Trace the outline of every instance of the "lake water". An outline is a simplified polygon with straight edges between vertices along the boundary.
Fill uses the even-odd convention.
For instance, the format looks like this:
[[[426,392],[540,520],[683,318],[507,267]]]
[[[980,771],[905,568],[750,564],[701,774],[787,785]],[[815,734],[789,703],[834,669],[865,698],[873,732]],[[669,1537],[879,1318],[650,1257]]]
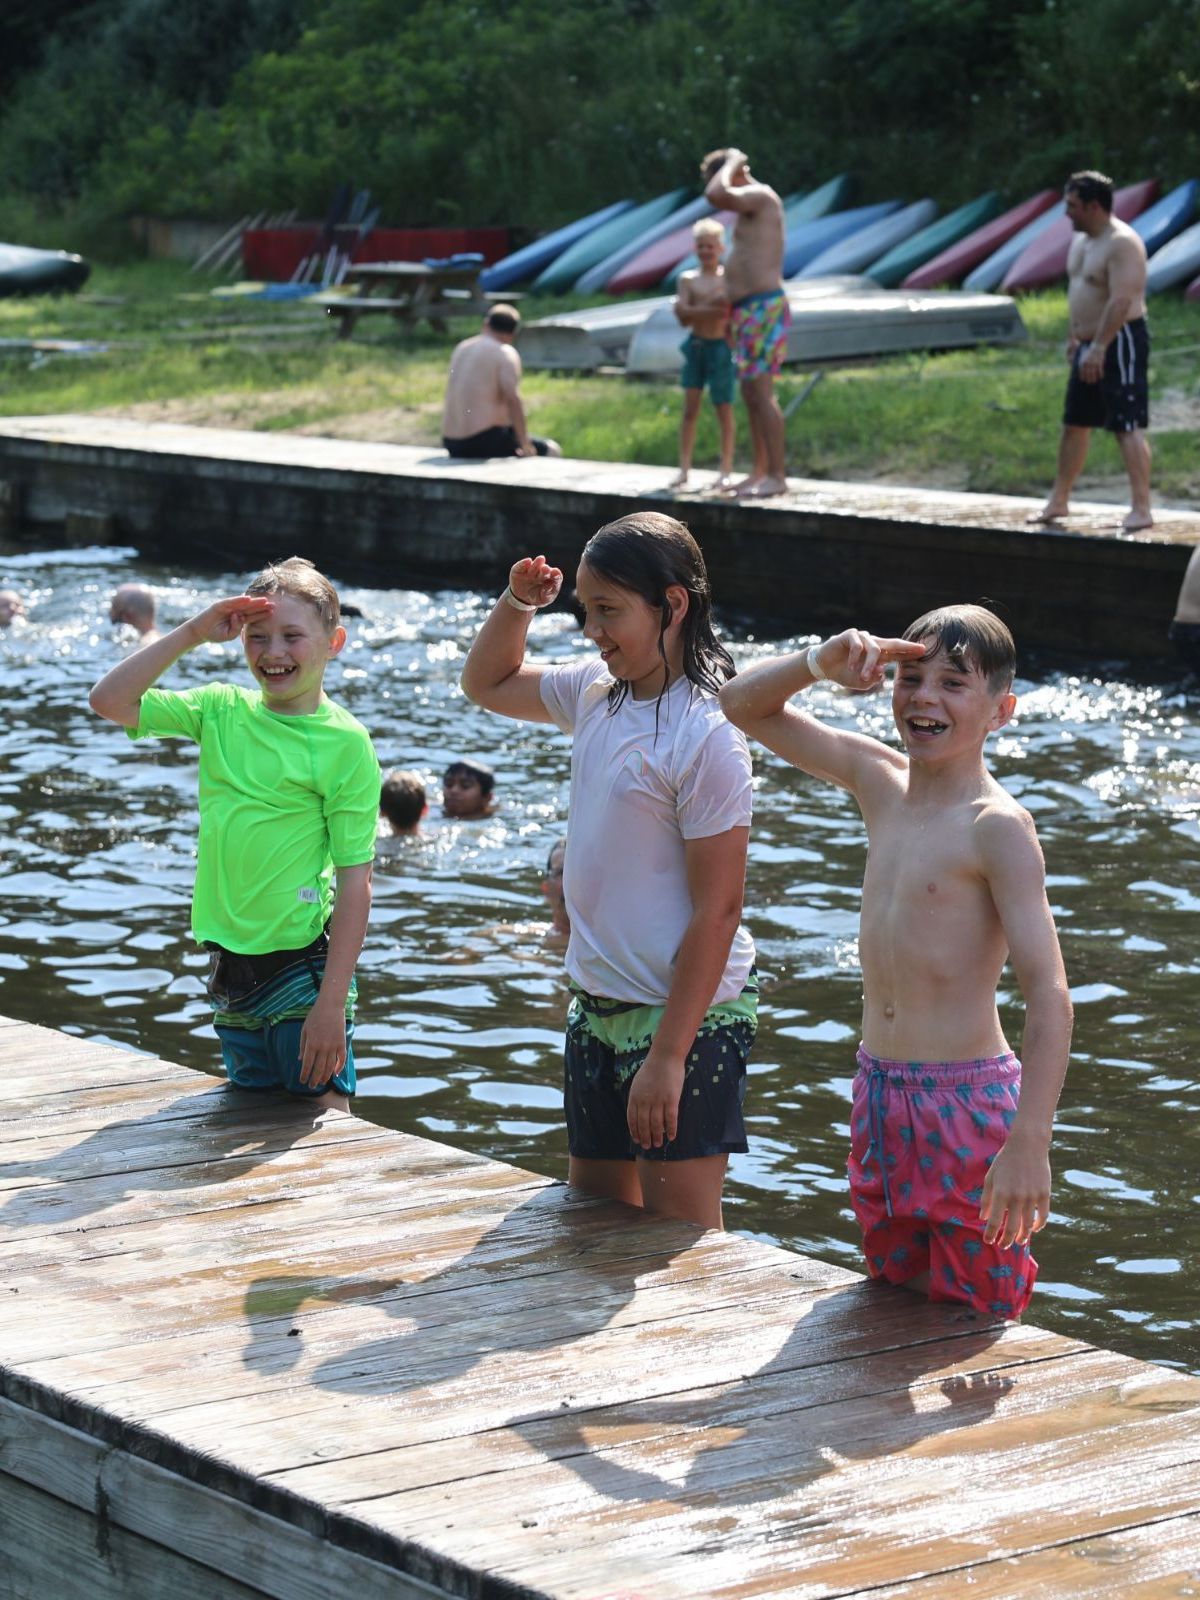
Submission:
[[[1174,684],[1136,684],[1111,673],[1049,672],[1018,682],[1019,714],[991,747],[995,773],[1037,818],[1076,1011],[1075,1046],[1056,1135],[1054,1220],[1037,1242],[1042,1275],[1029,1320],[1147,1359],[1200,1369],[1196,1212],[1200,1196],[1200,1073],[1197,1068],[1200,890],[1200,701]],[[364,612],[326,685],[372,731],[383,766],[417,767],[437,808],[439,774],[455,755],[476,754],[496,765],[501,809],[484,823],[438,822],[381,861],[360,977],[359,1111],[375,1120],[557,1176],[566,1176],[559,1082],[564,991],[559,960],[542,946],[541,865],[565,822],[569,745],[554,729],[503,722],[471,707],[456,688],[462,658],[491,596],[345,589]],[[31,621],[1,635],[0,835],[0,1011],[216,1072],[219,1056],[202,990],[203,956],[190,945],[188,910],[196,827],[194,748],[176,743],[134,745],[87,710],[87,690],[121,648],[106,611],[115,583],[140,577],[160,590],[167,626],[241,585],[236,577],[188,581],[136,563],[126,550],[0,554],[0,582],[24,593]],[[860,1258],[843,1176],[860,996],[855,937],[865,835],[852,802],[759,751],[745,918],[758,944],[764,1000],[747,1101],[751,1153],[731,1161],[726,1225],[855,1268]],[[813,697],[825,717],[886,737],[892,727],[886,699],[855,700],[821,689]],[[177,686],[244,672],[238,650],[210,647],[186,657],[164,682]],[[534,623],[534,653],[561,659],[588,649],[570,616],[554,614]],[[740,661],[807,641],[764,641],[733,628],[729,639]],[[1019,1049],[1020,997],[1006,992],[1002,1009]]]

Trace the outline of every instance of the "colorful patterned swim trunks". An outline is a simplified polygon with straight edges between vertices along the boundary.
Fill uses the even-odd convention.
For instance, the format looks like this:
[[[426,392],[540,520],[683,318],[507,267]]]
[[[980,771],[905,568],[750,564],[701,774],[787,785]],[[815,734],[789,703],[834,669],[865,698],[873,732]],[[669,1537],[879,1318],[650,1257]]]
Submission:
[[[742,1113],[748,1057],[757,1026],[758,979],[752,969],[742,993],[707,1010],[686,1060],[676,1137],[664,1146],[646,1149],[634,1144],[627,1125],[627,1104],[633,1078],[645,1060],[665,1009],[591,996],[573,985],[565,1042],[565,1108],[570,1154],[580,1159],[678,1161],[748,1150]]]
[[[780,289],[751,294],[733,303],[730,323],[734,338],[734,359],[739,379],[744,381],[768,374],[774,376],[779,373],[786,351],[788,329],[791,321],[789,303],[785,292]]]
[[[860,1047],[853,1089],[852,1136],[848,1169],[853,1207],[863,1233],[863,1250],[870,1275],[899,1285],[928,1270],[930,1299],[964,1302],[982,1313],[1016,1320],[1030,1301],[1038,1269],[1027,1245],[986,1245],[978,1212],[987,1171],[1009,1134],[1020,1098],[1020,1063],[1013,1054],[965,1062],[916,1063],[879,1060]]]

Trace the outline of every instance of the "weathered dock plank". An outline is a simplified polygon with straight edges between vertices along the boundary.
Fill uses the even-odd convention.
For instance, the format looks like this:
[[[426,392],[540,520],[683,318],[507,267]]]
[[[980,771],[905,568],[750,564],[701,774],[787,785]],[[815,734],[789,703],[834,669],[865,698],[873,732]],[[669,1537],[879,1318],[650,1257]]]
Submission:
[[[1168,655],[1166,633],[1190,550],[1200,539],[1200,514],[1161,511],[1154,528],[1128,536],[1119,530],[1120,507],[1085,502],[1062,528],[1034,528],[1026,520],[1041,502],[1019,497],[792,478],[789,495],[750,505],[703,497],[671,498],[664,468],[573,460],[452,462],[440,450],[71,415],[0,419],[0,505],[10,537],[26,526],[92,519],[156,560],[240,568],[299,550],[344,581],[499,584],[519,551],[540,549],[571,570],[585,541],[602,523],[639,508],[662,508],[684,517],[704,548],[715,594],[725,608],[814,629],[862,623],[891,632],[933,605],[987,596],[1007,611],[1022,647],[1150,660]]]
[[[480,1600],[675,1600],[886,1595],[891,1600],[941,1600],[947,1596],[1182,1595],[1193,1581],[1200,1516],[1200,1381],[1026,1326],[1008,1326],[873,1286],[837,1266],[579,1195],[535,1174],[339,1116],[314,1122],[302,1106],[244,1099],[173,1065],[0,1019],[0,1040],[21,1075],[0,1130],[0,1594],[26,1596],[312,1600],[350,1587],[365,1600],[455,1595]]]

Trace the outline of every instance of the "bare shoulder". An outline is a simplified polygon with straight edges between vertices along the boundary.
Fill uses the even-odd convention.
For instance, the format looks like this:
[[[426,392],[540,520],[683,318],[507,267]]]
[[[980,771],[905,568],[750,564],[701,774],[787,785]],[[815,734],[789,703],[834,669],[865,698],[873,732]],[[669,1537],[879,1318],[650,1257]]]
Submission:
[[[1043,859],[1034,819],[1028,810],[992,779],[987,793],[980,801],[974,821],[975,833],[981,856],[985,862],[1012,868],[1019,862],[1043,871]]]

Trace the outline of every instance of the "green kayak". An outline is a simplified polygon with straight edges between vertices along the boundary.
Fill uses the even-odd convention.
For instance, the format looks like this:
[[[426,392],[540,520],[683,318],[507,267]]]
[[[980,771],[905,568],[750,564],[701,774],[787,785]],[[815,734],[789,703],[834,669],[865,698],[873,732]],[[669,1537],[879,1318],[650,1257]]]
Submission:
[[[933,222],[896,246],[866,269],[867,275],[884,287],[895,287],[926,262],[997,215],[1001,208],[1001,198],[995,190],[990,192]]]
[[[638,206],[587,234],[549,264],[531,285],[535,293],[568,292],[582,274],[625,245],[636,239],[680,207],[691,195],[691,191],[680,188]]]

